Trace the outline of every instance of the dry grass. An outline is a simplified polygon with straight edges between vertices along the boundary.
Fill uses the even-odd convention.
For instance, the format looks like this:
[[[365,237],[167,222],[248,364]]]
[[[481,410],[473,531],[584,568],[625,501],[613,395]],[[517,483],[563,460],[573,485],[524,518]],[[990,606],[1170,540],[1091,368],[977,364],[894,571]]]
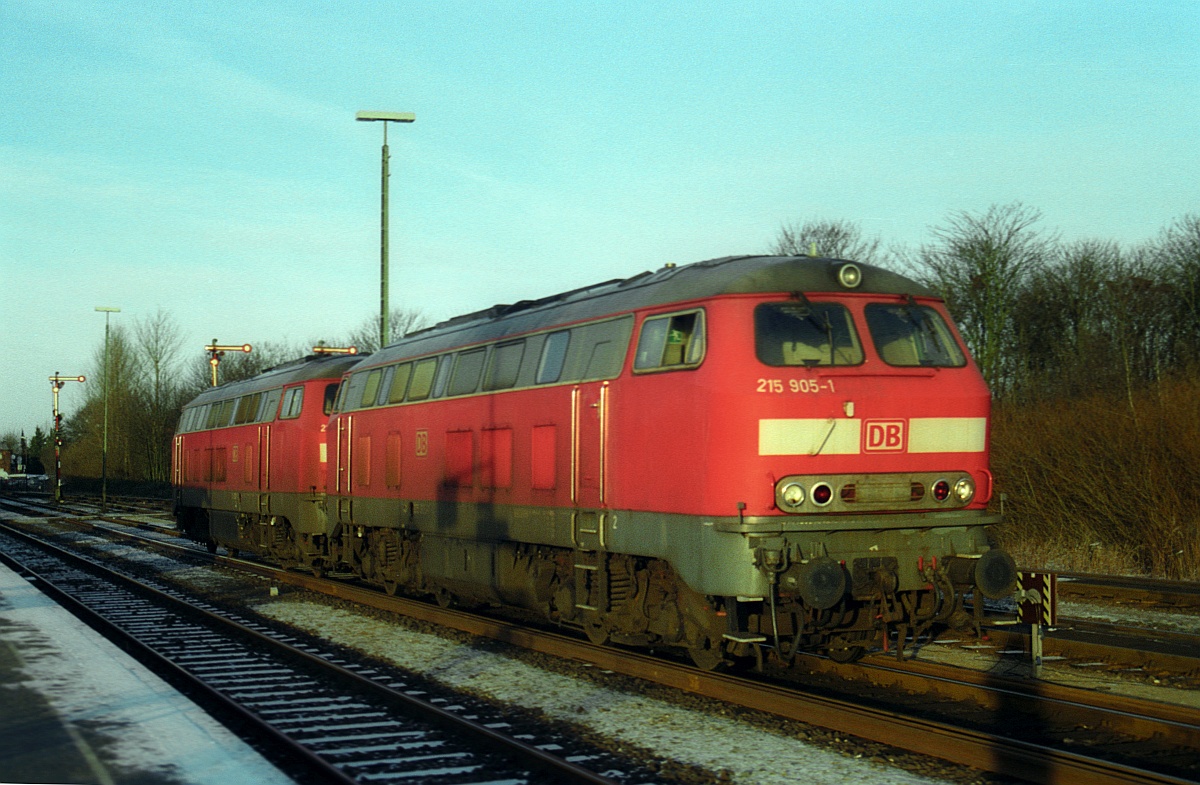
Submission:
[[[1024,566],[1189,579],[1200,579],[1200,404],[1200,380],[1164,381],[1143,391],[1018,406],[997,406],[993,427],[993,469],[1009,523],[996,534]]]

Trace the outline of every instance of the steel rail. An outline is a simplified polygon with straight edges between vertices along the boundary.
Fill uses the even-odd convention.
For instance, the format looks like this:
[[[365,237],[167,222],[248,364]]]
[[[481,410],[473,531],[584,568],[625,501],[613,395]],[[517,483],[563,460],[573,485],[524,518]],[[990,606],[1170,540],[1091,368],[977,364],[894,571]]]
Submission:
[[[0,531],[52,553],[55,557],[103,574],[106,579],[123,585],[154,600],[233,631],[260,646],[268,646],[285,653],[287,657],[332,674],[362,689],[403,705],[438,725],[469,736],[552,776],[554,781],[590,785],[614,785],[614,781],[576,764],[401,691],[387,686],[317,655],[286,644],[271,636],[113,570],[84,557],[1,523]],[[68,593],[4,553],[0,553],[0,562],[33,578],[41,590],[169,681],[199,695],[253,727],[258,735],[299,757],[325,780],[343,785],[360,782],[319,755],[264,721],[262,717],[207,684],[201,679]]]
[[[1110,576],[1082,573],[1067,572],[1058,574],[1058,593],[1060,597],[1067,596],[1086,600],[1097,598],[1146,602],[1180,608],[1200,608],[1200,582],[1124,576]]]
[[[988,771],[1040,783],[1092,785],[1185,784],[1188,780],[1032,743],[908,716],[892,710],[867,707],[836,698],[798,692],[792,687],[783,687],[679,665],[646,655],[592,644],[553,633],[534,631],[515,624],[438,607],[415,600],[389,596],[376,591],[228,557],[216,557],[221,562],[290,585],[484,637],[492,638],[545,654],[579,660],[620,673],[793,720],[809,723],[888,745]],[[1093,708],[1078,701],[1083,696],[1076,691],[1076,705]]]
[[[871,708],[835,698],[799,692],[792,688],[702,671],[625,650],[602,647],[551,632],[537,631],[512,623],[448,609],[343,582],[306,575],[239,558],[213,556],[212,561],[285,584],[511,644],[537,652],[582,661],[620,673],[881,743],[996,773],[1044,783],[1128,783],[1185,783],[1189,780],[990,733],[956,727],[946,723],[916,718],[892,710]],[[1052,699],[1077,708],[1109,710],[1118,725],[1138,724],[1139,708],[1162,707],[1164,716],[1152,716],[1147,721],[1180,724],[1180,728],[1165,728],[1175,737],[1200,738],[1194,711],[1123,698],[1118,706],[1103,706],[1112,696],[1037,682],[1032,686],[967,671],[952,679],[947,670],[924,664],[917,667],[917,678],[937,677],[948,684],[958,680],[976,687],[1022,695],[1022,699]],[[148,539],[152,544],[200,555],[199,550]]]

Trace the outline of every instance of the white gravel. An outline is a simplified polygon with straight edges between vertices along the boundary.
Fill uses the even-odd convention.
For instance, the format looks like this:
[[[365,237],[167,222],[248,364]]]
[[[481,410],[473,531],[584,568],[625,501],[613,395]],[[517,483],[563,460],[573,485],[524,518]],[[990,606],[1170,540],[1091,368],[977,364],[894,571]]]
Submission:
[[[811,785],[841,785],[848,782],[878,783],[882,785],[941,782],[866,760],[850,758],[781,734],[773,734],[732,718],[718,717],[536,668],[526,663],[347,610],[301,601],[267,603],[255,608],[260,613],[434,679],[453,688],[465,689],[498,702],[539,710],[554,720],[585,726],[597,733],[650,751],[663,758],[715,772],[725,772],[729,782],[750,785],[792,785],[800,780]]]

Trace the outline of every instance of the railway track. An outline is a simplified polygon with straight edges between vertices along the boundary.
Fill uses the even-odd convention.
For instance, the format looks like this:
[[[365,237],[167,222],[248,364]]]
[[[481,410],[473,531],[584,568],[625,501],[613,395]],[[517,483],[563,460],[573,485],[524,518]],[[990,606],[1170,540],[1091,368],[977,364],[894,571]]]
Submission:
[[[1143,606],[1178,609],[1200,609],[1200,583],[1193,581],[1177,581],[1139,577],[1103,576],[1079,573],[1059,573],[1058,589],[1060,597],[1069,597],[1087,600],[1099,600],[1125,604],[1135,603]]]
[[[334,647],[302,641],[262,623],[183,597],[180,592],[155,581],[131,577],[5,526],[0,527],[0,558],[69,609],[266,750],[275,763],[304,781],[337,783],[390,782],[441,784],[504,782],[608,783],[646,780],[649,774],[635,771],[615,779],[594,770],[630,772],[628,764],[535,725],[515,726],[512,719],[482,705],[464,705],[460,695],[429,695],[426,686],[410,686],[394,674],[346,660]]]
[[[785,717],[819,725],[905,749],[1036,782],[1196,782],[1197,746],[1200,742],[1200,714],[1193,710],[1162,706],[1026,680],[1011,680],[918,662],[869,659],[865,667],[847,668],[816,659],[802,663],[810,684],[804,692],[793,684],[699,673],[694,669],[501,622],[449,611],[346,584],[218,557],[220,561],[267,576],[281,584],[292,584],[357,603],[512,642],[535,651],[586,661],[604,668]],[[856,697],[844,688],[850,681],[861,685]],[[843,699],[830,698],[841,691]]]

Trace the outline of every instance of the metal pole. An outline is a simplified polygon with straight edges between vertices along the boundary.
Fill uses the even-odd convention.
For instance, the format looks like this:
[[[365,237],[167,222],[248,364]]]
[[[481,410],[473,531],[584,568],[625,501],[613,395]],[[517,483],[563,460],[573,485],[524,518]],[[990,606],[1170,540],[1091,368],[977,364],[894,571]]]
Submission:
[[[61,455],[60,451],[61,443],[58,408],[58,394],[63,382],[55,380],[52,384],[53,396],[53,404],[55,455],[55,503],[60,505],[62,500],[61,485]],[[56,370],[55,377],[60,375]]]
[[[110,317],[112,313],[119,313],[121,308],[111,307],[95,307],[95,312],[103,312],[105,316],[105,329],[104,352],[103,413],[102,460],[102,487],[101,510],[102,514],[107,512],[107,458],[109,411],[109,380],[110,370],[109,366],[110,348]]]
[[[105,316],[104,375],[103,396],[104,400],[103,409],[102,465],[102,488],[101,513],[105,514],[107,510],[107,455],[109,408],[109,334],[110,312],[105,311]]]
[[[381,349],[388,344],[388,336],[389,285],[388,278],[389,256],[389,152],[387,141],[387,131],[388,123],[384,121],[384,139],[382,148],[381,181],[381,286],[380,309],[380,341],[379,345]]]
[[[416,116],[412,113],[361,111],[356,114],[356,121],[381,121],[384,126],[383,144],[381,154],[381,201],[380,262],[381,270],[380,321],[380,349],[389,342],[389,207],[389,150],[387,140],[387,126],[389,122],[413,123]]]
[[[57,372],[49,378],[52,384],[53,400],[54,433],[55,451],[55,504],[62,502],[61,455],[61,439],[59,405],[59,391],[64,385],[66,381],[76,381],[81,383],[85,381],[86,376],[66,377]]]

